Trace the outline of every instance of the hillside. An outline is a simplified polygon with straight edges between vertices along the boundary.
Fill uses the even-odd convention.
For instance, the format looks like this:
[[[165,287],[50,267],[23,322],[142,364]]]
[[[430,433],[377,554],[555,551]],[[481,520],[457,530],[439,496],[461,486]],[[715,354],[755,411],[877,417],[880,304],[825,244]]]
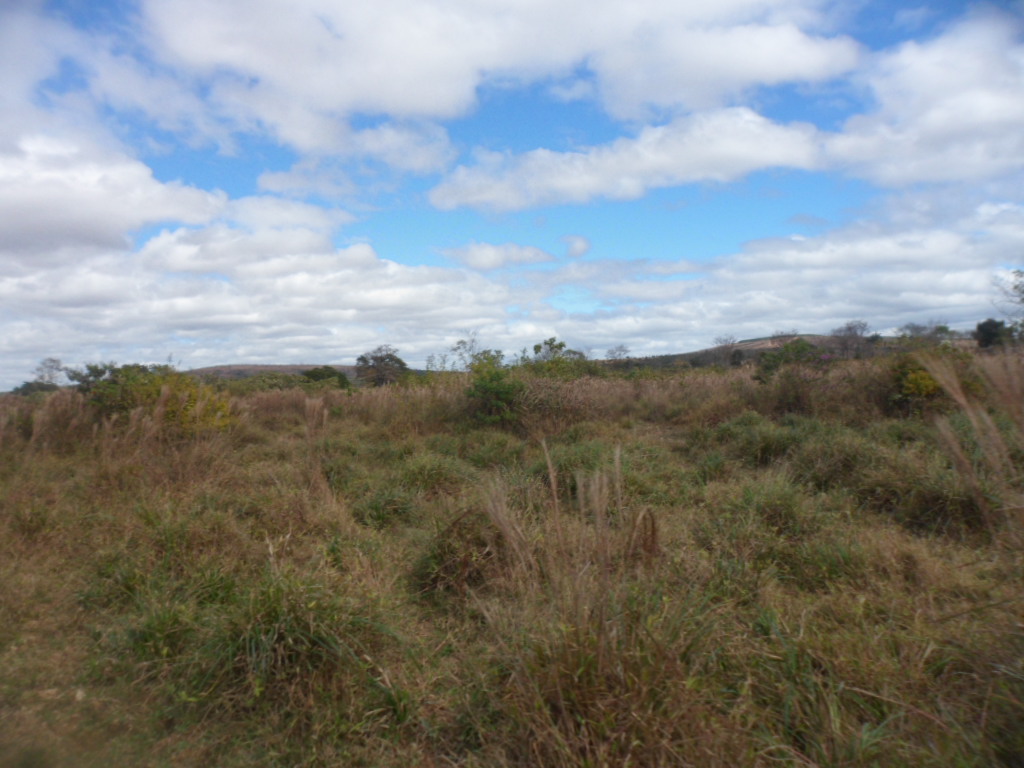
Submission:
[[[329,365],[341,371],[351,378],[355,376],[356,368],[351,365],[315,363],[311,364],[276,365],[266,364],[234,364],[211,366],[189,370],[188,373],[200,377],[209,377],[225,379],[239,379],[257,375],[263,373],[277,373],[295,375],[299,375],[308,370],[325,365]]]

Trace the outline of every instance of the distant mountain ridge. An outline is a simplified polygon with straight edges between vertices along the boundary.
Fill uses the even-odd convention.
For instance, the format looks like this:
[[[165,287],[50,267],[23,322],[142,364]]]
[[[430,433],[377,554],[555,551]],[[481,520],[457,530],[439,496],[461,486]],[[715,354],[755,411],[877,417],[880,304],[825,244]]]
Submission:
[[[315,368],[322,367],[324,363],[300,364],[269,364],[243,363],[239,364],[218,365],[192,369],[187,372],[193,375],[203,377],[211,377],[229,379],[240,379],[264,373],[276,373],[298,375]],[[355,376],[356,367],[352,365],[332,364],[326,364],[341,371],[351,378]]]

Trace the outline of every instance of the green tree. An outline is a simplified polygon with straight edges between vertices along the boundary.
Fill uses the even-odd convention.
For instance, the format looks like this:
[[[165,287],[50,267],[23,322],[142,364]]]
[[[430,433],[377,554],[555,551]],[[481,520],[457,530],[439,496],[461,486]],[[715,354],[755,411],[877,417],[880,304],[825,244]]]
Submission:
[[[84,367],[79,369],[68,367],[63,369],[66,376],[79,391],[87,395],[98,385],[104,381],[108,381],[114,377],[119,368],[114,361],[97,363],[86,363]]]
[[[521,361],[533,372],[541,376],[557,378],[572,378],[590,375],[600,375],[603,371],[582,352],[568,348],[566,342],[551,337],[533,346],[533,358],[523,355]]]
[[[27,396],[33,395],[39,393],[53,392],[59,389],[58,385],[35,380],[25,382],[11,390],[12,394]]]
[[[765,353],[759,358],[755,379],[762,383],[767,383],[784,366],[794,364],[813,364],[822,362],[821,350],[803,338],[796,338],[781,347]]]
[[[25,382],[12,390],[12,394],[24,395],[26,396],[41,393],[56,391],[59,387],[58,381],[65,375],[65,370],[60,360],[51,356],[41,361],[34,371],[36,375],[34,380]]]
[[[357,375],[359,379],[374,386],[383,386],[396,383],[410,370],[407,365],[398,355],[398,350],[390,345],[382,345],[359,356],[356,362]]]
[[[1009,343],[1012,339],[1012,329],[1008,327],[1004,321],[989,318],[977,324],[974,336],[978,343],[979,347],[986,348],[1003,345]]]
[[[510,424],[516,420],[515,403],[525,387],[523,382],[512,377],[509,370],[503,363],[503,353],[492,350],[484,350],[476,353],[470,367],[472,378],[467,394],[473,406],[473,416],[482,423],[505,425]]]
[[[304,378],[314,382],[330,382],[339,388],[344,389],[350,388],[351,384],[346,374],[334,367],[325,365],[310,369],[301,373]]]

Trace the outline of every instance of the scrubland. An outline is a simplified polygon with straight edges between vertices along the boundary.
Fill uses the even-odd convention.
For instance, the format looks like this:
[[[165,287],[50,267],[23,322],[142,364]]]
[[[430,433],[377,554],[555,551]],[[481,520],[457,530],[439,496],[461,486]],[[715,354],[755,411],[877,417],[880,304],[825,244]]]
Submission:
[[[521,377],[508,417],[489,425],[468,395],[469,374],[438,375],[405,385],[351,391],[256,391],[206,407],[168,403],[104,417],[77,391],[0,399],[0,765],[21,766],[879,766],[1020,766],[1024,764],[1024,582],[1021,467],[1024,454],[1024,362],[1012,354],[848,361],[823,369],[794,365],[759,383],[749,369],[573,378]]]

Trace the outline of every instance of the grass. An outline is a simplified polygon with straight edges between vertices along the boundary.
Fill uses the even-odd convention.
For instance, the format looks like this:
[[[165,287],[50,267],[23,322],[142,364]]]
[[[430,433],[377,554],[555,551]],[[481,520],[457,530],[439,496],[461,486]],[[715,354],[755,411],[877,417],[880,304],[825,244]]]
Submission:
[[[893,367],[885,361],[857,361],[757,384],[744,369],[635,379],[525,379],[512,421],[500,429],[474,420],[464,378],[451,376],[411,387],[345,392],[260,391],[237,397],[221,429],[173,435],[146,409],[103,420],[73,391],[35,400],[0,397],[0,765],[333,766],[1016,766],[1024,763],[1024,563],[1021,558],[1024,368],[1011,353],[967,361],[923,360],[920,365],[947,393],[917,409],[894,397]]]

